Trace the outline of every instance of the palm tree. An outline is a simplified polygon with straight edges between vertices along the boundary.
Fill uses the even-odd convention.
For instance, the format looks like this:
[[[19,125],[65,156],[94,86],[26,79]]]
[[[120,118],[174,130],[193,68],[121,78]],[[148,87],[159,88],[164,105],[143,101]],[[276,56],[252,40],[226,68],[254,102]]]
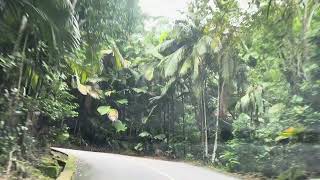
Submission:
[[[217,80],[217,92],[216,121],[215,138],[212,162],[215,161],[217,148],[219,124],[219,119],[227,117],[228,102],[228,98],[233,85],[232,81],[234,77],[236,69],[236,57],[234,49],[234,45],[229,43],[234,37],[233,32],[225,33],[223,28],[219,29],[219,28],[211,32],[205,32],[205,28],[195,19],[188,18],[190,19],[183,21],[177,21],[173,33],[173,38],[163,43],[160,47],[159,51],[164,57],[157,66],[158,68],[165,78],[169,78],[167,86],[173,86],[177,83],[174,83],[181,78],[190,78],[193,83],[192,91],[197,100],[199,116],[199,119],[202,125],[201,131],[203,132],[204,155],[205,159],[209,156],[208,151],[207,108],[206,95],[207,83],[207,72],[209,71],[214,73]],[[166,96],[166,91],[163,91],[162,96]],[[212,37],[213,33],[216,37]],[[166,90],[170,88],[168,87],[164,89]]]
[[[213,53],[211,46],[212,39],[209,36],[203,35],[203,28],[200,26],[195,24],[195,20],[190,19],[183,21],[177,21],[174,28],[173,33],[174,35],[172,39],[165,42],[159,47],[159,53],[164,56],[164,57],[157,66],[157,67],[165,78],[169,78],[170,80],[165,89],[166,90],[175,85],[177,80],[180,78],[190,77],[195,85],[191,88],[197,100],[199,116],[199,119],[202,125],[201,130],[203,134],[204,156],[206,159],[208,156],[208,132],[207,128],[206,95],[205,91],[206,87],[206,67],[209,60],[211,60]],[[166,95],[167,91],[163,91],[162,96]]]
[[[77,21],[74,12],[74,8],[75,4],[71,4],[70,0],[37,1],[37,2],[29,0],[3,0],[1,6],[2,6],[0,20],[1,27],[0,32],[4,34],[8,34],[9,37],[15,37],[12,51],[7,52],[7,54],[13,54],[20,58],[21,54],[21,60],[18,66],[19,70],[18,84],[17,85],[18,92],[20,92],[23,74],[24,70],[31,69],[32,73],[28,74],[40,76],[39,71],[37,72],[38,67],[30,67],[34,62],[26,62],[27,58],[26,51],[27,48],[42,48],[40,44],[45,44],[47,53],[46,56],[48,57],[45,63],[51,65],[59,64],[57,60],[62,58],[66,51],[69,51],[78,47],[80,38],[80,34]],[[39,59],[33,58],[33,61],[37,61]],[[25,80],[33,78],[31,76]],[[14,27],[20,27],[17,29]],[[26,64],[28,67],[24,67]]]

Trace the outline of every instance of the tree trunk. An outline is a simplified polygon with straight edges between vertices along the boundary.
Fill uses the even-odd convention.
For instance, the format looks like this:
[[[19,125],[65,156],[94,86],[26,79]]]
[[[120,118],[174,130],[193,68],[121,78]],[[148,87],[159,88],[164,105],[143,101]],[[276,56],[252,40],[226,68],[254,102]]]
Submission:
[[[167,103],[167,110],[166,115],[167,113],[167,118],[166,118],[168,122],[167,137],[167,144],[169,147],[170,143],[170,137],[171,139],[170,134],[171,129],[170,120],[170,105],[171,104]]]
[[[175,109],[174,98],[174,94],[172,94],[172,103],[171,104],[172,108],[171,106],[172,112],[172,117],[171,115],[172,121],[172,136],[174,139],[175,135],[175,116],[176,118],[175,113],[176,115]]]
[[[204,128],[204,138],[205,154],[205,158],[209,157],[208,156],[208,138],[207,123],[206,109],[205,96],[205,89],[204,87],[202,90],[202,102],[203,112]],[[205,85],[203,86],[205,87]]]
[[[198,102],[199,108],[199,118],[201,119],[199,119],[201,123],[201,143],[203,150],[203,161],[205,158],[205,145],[204,130],[203,110],[202,95],[202,91]]]
[[[215,163],[216,161],[216,155],[218,154],[216,154],[218,146],[218,136],[219,126],[220,110],[220,76],[219,74],[218,83],[218,88],[217,105],[216,119],[215,132],[215,137],[213,151],[212,156],[212,160],[211,158],[212,163]]]
[[[305,0],[304,5],[304,11],[302,23],[303,23],[303,28],[301,33],[302,45],[302,53],[301,58],[298,58],[297,67],[298,78],[303,76],[303,69],[302,69],[304,62],[306,62],[308,58],[309,49],[308,46],[308,39],[307,35],[310,28],[311,23],[313,16],[315,13],[320,4],[319,2],[313,2],[315,1],[308,2],[311,0]],[[309,4],[313,5],[309,8]]]
[[[183,135],[184,139],[183,142],[184,146],[183,150],[184,158],[186,155],[186,141],[185,126],[185,112],[184,99],[184,95],[182,95],[182,101],[183,109],[182,111],[183,115],[182,113],[183,128],[182,126],[183,131]]]
[[[24,15],[23,14],[20,27],[17,40],[16,41],[14,47],[14,53],[18,53],[19,51],[20,44],[23,36],[23,34],[26,28],[28,20],[26,16]],[[19,76],[17,88],[18,89],[18,93],[17,95],[21,94],[20,93],[21,88],[21,84],[23,72],[23,67],[24,61],[21,61],[19,65]],[[26,39],[25,43],[26,45],[27,37]]]

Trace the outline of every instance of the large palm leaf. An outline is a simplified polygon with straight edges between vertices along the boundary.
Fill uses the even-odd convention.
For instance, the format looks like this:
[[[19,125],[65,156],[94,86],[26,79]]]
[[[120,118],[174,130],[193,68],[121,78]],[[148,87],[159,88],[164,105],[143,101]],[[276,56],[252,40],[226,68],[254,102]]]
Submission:
[[[29,28],[33,29],[34,32],[38,32],[41,39],[47,42],[51,49],[57,49],[55,48],[66,49],[64,48],[70,49],[78,47],[80,38],[80,34],[77,21],[75,17],[73,8],[69,0],[58,0],[42,1],[20,0],[3,0],[3,9],[1,13],[2,15],[0,22],[3,25],[8,25],[8,19],[15,20],[18,24],[23,15],[28,18],[28,22]],[[13,26],[15,24],[9,24],[9,25]]]

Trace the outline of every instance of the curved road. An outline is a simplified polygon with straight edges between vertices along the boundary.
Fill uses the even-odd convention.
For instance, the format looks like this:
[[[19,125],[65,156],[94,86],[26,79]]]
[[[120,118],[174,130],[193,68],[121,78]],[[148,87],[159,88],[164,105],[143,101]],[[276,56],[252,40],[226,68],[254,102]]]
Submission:
[[[65,153],[73,155],[78,158],[77,167],[76,180],[235,180],[237,178],[216,172],[209,169],[194,166],[184,163],[150,159],[146,158],[134,157],[114,154],[72,150],[68,149],[54,148]]]

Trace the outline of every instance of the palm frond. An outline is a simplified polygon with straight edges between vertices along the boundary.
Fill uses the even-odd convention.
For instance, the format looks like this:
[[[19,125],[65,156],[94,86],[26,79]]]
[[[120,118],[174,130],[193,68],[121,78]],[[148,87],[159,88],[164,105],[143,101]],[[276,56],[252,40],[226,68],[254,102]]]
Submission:
[[[158,51],[159,51],[160,54],[164,56],[167,56],[173,53],[181,47],[176,39],[171,39],[173,40],[168,40],[161,44]]]
[[[182,61],[186,59],[187,46],[184,46],[182,47],[169,56],[167,57],[167,61],[166,61],[164,69],[165,77],[170,77],[176,74],[176,72],[180,72],[178,71],[179,65],[180,65]]]

